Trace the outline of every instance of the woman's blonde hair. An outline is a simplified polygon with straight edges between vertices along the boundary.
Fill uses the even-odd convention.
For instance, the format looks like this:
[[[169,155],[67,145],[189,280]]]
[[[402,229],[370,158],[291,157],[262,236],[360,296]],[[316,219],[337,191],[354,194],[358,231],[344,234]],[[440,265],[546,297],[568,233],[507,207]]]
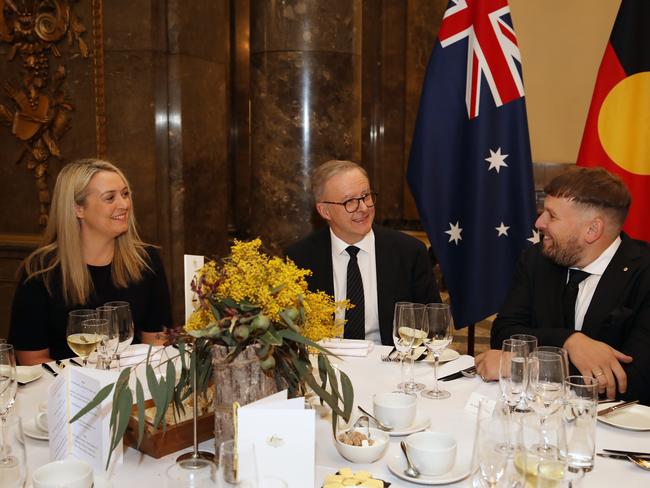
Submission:
[[[111,163],[100,159],[81,159],[65,166],[58,175],[54,189],[48,222],[44,235],[42,245],[25,259],[24,267],[28,280],[41,275],[47,289],[51,296],[53,292],[52,282],[55,268],[60,267],[62,293],[67,305],[74,305],[87,303],[93,291],[93,284],[87,267],[83,259],[80,224],[77,218],[75,206],[85,206],[90,181],[98,173],[104,171],[116,173],[121,177],[131,194],[129,183],[123,173]],[[123,288],[142,279],[144,269],[149,267],[146,249],[137,232],[132,203],[127,231],[116,238],[112,269],[112,281],[118,287]]]

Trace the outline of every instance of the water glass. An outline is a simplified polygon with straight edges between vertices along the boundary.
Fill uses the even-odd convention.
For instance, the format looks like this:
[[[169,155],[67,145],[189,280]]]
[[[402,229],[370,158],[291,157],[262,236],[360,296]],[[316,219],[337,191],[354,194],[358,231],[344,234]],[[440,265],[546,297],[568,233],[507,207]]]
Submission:
[[[4,441],[1,455],[0,456],[0,488],[16,488],[23,487],[26,480],[27,470],[26,466],[25,443],[22,428],[21,418],[16,415],[9,415],[1,425],[2,433],[2,437]]]
[[[410,358],[410,374],[409,379],[402,387],[403,391],[408,392],[414,392],[422,390],[426,385],[414,381],[414,359],[415,349],[422,345],[427,336],[428,328],[425,305],[414,303],[400,315],[400,320],[399,331],[400,335],[411,336],[413,341],[411,345]]]
[[[233,440],[228,440],[221,443],[219,449],[219,461],[217,471],[218,486],[222,488],[258,488],[258,483],[257,464],[254,445],[248,442],[236,442]]]
[[[591,471],[594,467],[598,396],[598,381],[592,377],[575,375],[566,377],[564,382],[565,400],[565,409],[567,444],[566,456],[568,465],[574,470]]]
[[[524,341],[513,339],[505,339],[502,344],[502,349],[500,357],[499,376],[499,384],[503,398],[511,413],[526,394],[529,376],[528,369],[528,348]]]
[[[551,346],[539,346],[535,349],[538,351],[545,352],[550,352],[558,354],[563,358],[564,373],[565,377],[569,375],[569,362],[568,353],[565,349],[561,347]]]
[[[428,336],[426,340],[426,346],[434,357],[434,388],[422,392],[422,396],[431,399],[445,399],[451,396],[449,391],[439,389],[438,380],[438,370],[440,353],[450,345],[453,339],[453,322],[450,305],[442,303],[432,303],[426,305],[426,317],[428,321]]]

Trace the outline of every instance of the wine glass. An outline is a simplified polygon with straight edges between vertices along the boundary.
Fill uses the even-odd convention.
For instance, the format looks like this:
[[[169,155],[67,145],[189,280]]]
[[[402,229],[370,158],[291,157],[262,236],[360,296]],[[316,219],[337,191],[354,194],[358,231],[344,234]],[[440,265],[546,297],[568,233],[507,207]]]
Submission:
[[[422,304],[413,303],[410,309],[412,313],[408,313],[400,315],[400,334],[409,335],[413,335],[413,341],[411,345],[410,360],[410,379],[405,383],[404,392],[416,392],[425,388],[424,384],[415,381],[414,372],[415,350],[423,344],[428,334],[428,322],[426,314],[426,307]]]
[[[495,488],[498,486],[499,482],[505,475],[510,453],[508,448],[509,442],[509,429],[507,423],[504,419],[491,419],[487,418],[479,421],[475,442],[475,453],[480,485],[484,487]]]
[[[401,382],[398,386],[398,388],[404,391],[405,384],[404,371],[404,360],[407,353],[411,350],[414,338],[413,334],[408,333],[408,329],[404,327],[401,327],[402,323],[400,318],[402,314],[412,314],[412,303],[408,302],[398,302],[395,304],[393,324],[393,336],[394,346],[400,356],[400,362]]]
[[[17,387],[16,374],[16,363],[13,345],[4,343],[0,344],[0,428],[2,428],[0,443],[0,455],[3,459],[7,454],[7,440],[5,436],[4,427],[7,421],[7,416],[15,401]]]
[[[564,362],[561,355],[553,352],[535,351],[532,356],[530,364],[531,368],[530,381],[532,397],[531,407],[539,417],[543,444],[538,448],[545,453],[556,449],[549,444],[545,425],[548,418],[559,410],[562,405],[564,398],[563,390],[564,372]]]
[[[24,486],[27,475],[25,444],[23,435],[21,418],[14,414],[4,419],[1,427],[3,440],[2,455],[0,458],[0,488],[20,488]]]
[[[105,304],[105,306],[116,307],[117,320],[119,332],[119,342],[115,356],[118,368],[120,367],[120,357],[133,341],[134,335],[134,326],[129,303],[124,301],[113,301]]]
[[[527,364],[528,356],[528,347],[524,341],[513,339],[505,339],[502,344],[502,349],[500,357],[499,378],[499,383],[502,395],[510,413],[512,413],[517,405],[521,400],[522,396],[525,396],[528,383],[529,376]]]
[[[448,391],[439,389],[438,380],[438,370],[440,353],[449,346],[453,339],[453,321],[449,304],[439,303],[426,304],[426,314],[428,325],[428,334],[425,345],[434,357],[434,388],[422,392],[422,396],[431,399],[445,399],[450,397],[451,395]]]
[[[233,440],[228,440],[221,443],[219,449],[219,461],[217,470],[217,474],[219,485],[224,488],[257,488],[258,484],[257,463],[255,453],[254,444],[247,442],[236,442]]]
[[[569,362],[568,353],[565,349],[561,347],[551,346],[539,346],[535,349],[538,351],[555,353],[560,354],[563,360],[564,373],[565,377],[569,376]]]
[[[87,366],[88,356],[95,350],[102,339],[102,336],[107,335],[108,327],[108,321],[104,319],[92,318],[80,321],[75,320],[71,321],[69,319],[66,333],[68,346],[72,349],[74,353],[82,359],[84,366]]]
[[[98,355],[100,362],[104,369],[109,370],[110,368],[111,362],[115,355],[119,344],[119,334],[117,314],[117,309],[116,307],[104,305],[96,308],[99,319],[104,319],[108,321],[108,326],[107,335],[102,337],[102,340],[98,346]]]

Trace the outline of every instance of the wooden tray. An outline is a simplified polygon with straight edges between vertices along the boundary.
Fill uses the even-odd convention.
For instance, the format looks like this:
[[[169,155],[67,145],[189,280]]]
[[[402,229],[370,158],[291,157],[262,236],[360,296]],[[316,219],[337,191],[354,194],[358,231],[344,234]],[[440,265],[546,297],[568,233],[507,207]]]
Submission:
[[[137,446],[138,436],[137,410],[134,408],[132,417],[130,418],[124,438],[124,443],[156,459],[193,445],[193,423],[191,419],[176,424],[171,423],[166,426],[166,430],[159,429],[155,430],[150,422],[146,421],[144,436],[139,447]],[[214,437],[214,412],[198,417],[197,433],[199,443]],[[144,404],[148,408],[154,404],[150,399]]]

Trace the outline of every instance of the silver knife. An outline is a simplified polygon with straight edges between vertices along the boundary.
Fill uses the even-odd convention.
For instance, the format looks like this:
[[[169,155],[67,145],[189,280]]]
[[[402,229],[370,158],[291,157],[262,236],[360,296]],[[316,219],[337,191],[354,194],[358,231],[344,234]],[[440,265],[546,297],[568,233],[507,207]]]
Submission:
[[[636,404],[640,401],[638,400],[632,400],[634,401],[629,401],[618,404],[600,411],[596,414],[599,416],[604,416],[609,414],[620,409],[629,407]]]
[[[58,374],[49,364],[45,363],[41,363],[41,366],[52,374],[54,377],[58,376]]]
[[[627,455],[623,454],[618,454],[600,453],[596,453],[597,456],[607,458],[625,460],[629,460],[629,456],[633,456],[636,458],[650,460],[650,457],[643,456],[632,454]]]
[[[641,457],[650,457],[650,452],[646,452],[630,451],[625,450],[605,449],[606,448],[602,449],[608,453],[612,453],[616,455],[631,455]]]

